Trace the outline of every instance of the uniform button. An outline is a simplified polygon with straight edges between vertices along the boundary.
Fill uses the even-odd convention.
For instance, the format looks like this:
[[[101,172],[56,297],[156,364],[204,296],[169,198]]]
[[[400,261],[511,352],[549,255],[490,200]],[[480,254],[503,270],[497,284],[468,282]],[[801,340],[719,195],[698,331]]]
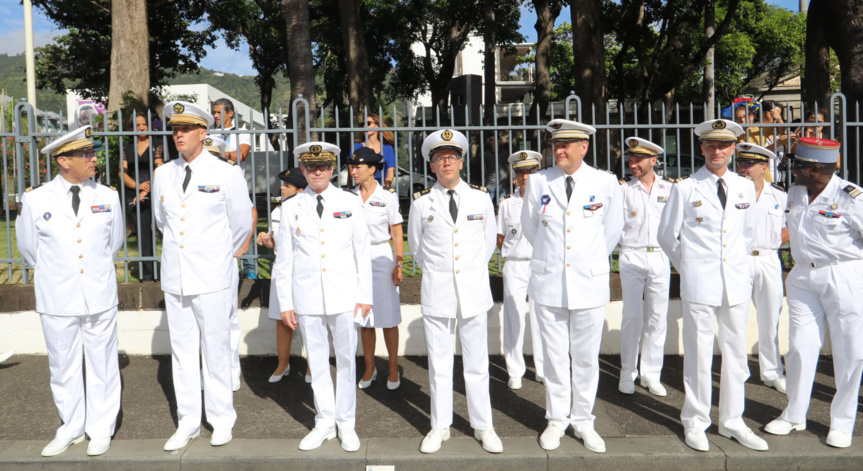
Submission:
[[[326,268],[323,268],[322,271],[325,272],[326,272]]]
[[[183,217],[181,217],[181,221],[185,221],[185,218]]]
[[[180,245],[180,248],[183,249],[184,247],[184,245]]]
[[[80,273],[83,274],[83,269],[82,270],[81,268]]]
[[[570,250],[571,248],[571,246],[567,246],[567,249]]]
[[[458,247],[459,244],[457,242],[454,244],[456,246],[454,247]]]
[[[727,233],[727,230],[723,230],[723,233]]]
[[[187,206],[184,204],[182,204],[181,207],[184,208]]]
[[[723,244],[723,247],[727,247],[727,244]]]
[[[327,256],[324,254],[322,254],[322,258],[325,258]]]
[[[320,232],[324,232],[324,229],[322,228],[321,227]]]
[[[455,260],[459,260],[459,256],[457,256],[456,255]]]
[[[727,261],[727,258],[723,257],[723,261]]]
[[[456,274],[459,274],[461,272],[458,270],[457,269]]]
[[[184,235],[184,231],[183,233],[181,230],[180,235]]]
[[[458,231],[458,229],[455,229],[454,232],[457,233]]]
[[[567,263],[566,266],[569,267],[572,265],[569,263]]]
[[[325,241],[321,241],[321,245],[324,245],[325,243]]]
[[[79,259],[82,259],[83,257],[83,255],[81,254],[79,254]]]
[[[78,238],[77,243],[81,243],[82,241],[83,240],[79,239]]]
[[[571,212],[569,211],[568,210],[566,214],[568,215],[571,215]]]
[[[571,229],[568,228],[567,231],[568,233],[571,232]]]
[[[81,226],[79,222],[76,226],[76,228],[81,228],[79,227]]]

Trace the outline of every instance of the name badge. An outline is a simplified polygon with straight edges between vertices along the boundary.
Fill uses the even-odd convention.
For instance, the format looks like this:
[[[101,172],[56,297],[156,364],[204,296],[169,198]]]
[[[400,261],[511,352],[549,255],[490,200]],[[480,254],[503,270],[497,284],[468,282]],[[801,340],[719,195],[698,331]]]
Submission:
[[[91,206],[91,209],[92,213],[98,213],[111,212],[111,205],[109,204],[107,205],[97,205]]]
[[[735,207],[738,209],[748,209],[750,205],[749,203],[738,203],[740,204],[735,204]]]
[[[212,193],[219,192],[220,190],[220,186],[216,185],[199,185],[198,187],[198,191],[201,192],[208,193]]]
[[[341,212],[334,212],[333,215],[334,218],[339,219],[348,218],[352,216],[352,212],[350,211],[343,211]]]
[[[484,219],[484,215],[480,214],[475,214],[473,215],[468,215],[467,218],[469,221],[476,220],[482,220]]]
[[[657,202],[662,203],[667,203],[667,197],[663,196],[658,196],[657,198]]]
[[[383,202],[373,201],[368,204],[373,207],[385,207],[387,203]]]

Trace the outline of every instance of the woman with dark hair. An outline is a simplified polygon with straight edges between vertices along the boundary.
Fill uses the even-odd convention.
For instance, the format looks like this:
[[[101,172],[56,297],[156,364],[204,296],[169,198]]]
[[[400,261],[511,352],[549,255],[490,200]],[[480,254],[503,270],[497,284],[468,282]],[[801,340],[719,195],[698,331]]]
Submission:
[[[347,162],[352,176],[357,185],[352,191],[359,197],[363,205],[371,245],[373,300],[369,323],[361,325],[361,337],[365,362],[365,372],[358,386],[361,389],[369,388],[377,376],[374,360],[376,341],[375,328],[382,328],[389,359],[387,389],[394,390],[400,386],[398,367],[399,325],[401,321],[399,286],[402,280],[402,269],[404,246],[402,223],[403,219],[399,211],[399,201],[394,189],[384,189],[376,182],[374,175],[383,165],[383,156],[367,147],[361,147],[355,151]]]
[[[380,128],[386,128],[387,124],[383,123],[378,115],[374,113],[370,113],[366,120],[366,127],[370,129],[367,133],[368,141],[361,133],[355,140],[354,150],[367,146],[372,149],[375,153],[383,156],[382,168],[375,173],[375,179],[388,189],[395,178],[395,172],[396,162],[394,148],[395,137],[393,131],[381,131]]]
[[[120,176],[127,189],[125,193],[127,208],[128,227],[134,227],[141,249],[140,256],[145,257],[153,257],[153,236],[151,208],[151,204],[148,196],[151,190],[151,167],[154,169],[163,164],[163,145],[155,145],[152,150],[152,166],[151,162],[151,146],[150,139],[147,133],[149,129],[147,117],[144,113],[136,112],[131,115],[130,125],[137,133],[135,141],[126,144],[123,148],[123,170]],[[154,261],[143,261],[142,266],[142,271],[139,275],[140,281],[154,281]],[[138,211],[140,211],[140,226],[138,222]]]

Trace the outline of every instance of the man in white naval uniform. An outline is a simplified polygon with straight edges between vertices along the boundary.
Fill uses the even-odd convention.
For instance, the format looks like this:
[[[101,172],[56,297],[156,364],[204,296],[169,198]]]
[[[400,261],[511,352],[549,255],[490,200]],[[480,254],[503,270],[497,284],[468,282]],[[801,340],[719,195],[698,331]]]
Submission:
[[[503,307],[504,339],[504,356],[509,377],[507,385],[512,389],[520,389],[522,385],[522,378],[526,370],[523,352],[523,344],[527,315],[530,323],[532,346],[537,381],[542,383],[544,374],[541,335],[536,319],[536,309],[532,299],[525,303],[530,275],[530,259],[532,252],[532,246],[523,236],[521,221],[521,213],[523,200],[529,175],[539,169],[542,155],[537,152],[525,150],[513,153],[508,159],[509,166],[515,173],[515,183],[518,189],[513,194],[504,196],[500,200],[497,218],[498,233],[497,244],[505,261],[503,269],[504,299]]]
[[[41,151],[55,160],[60,174],[51,181],[26,190],[23,196],[21,213],[16,222],[18,248],[23,258],[35,271],[36,311],[40,314],[48,355],[53,398],[63,424],[57,431],[55,437],[42,451],[42,456],[54,456],[64,452],[69,446],[83,441],[85,432],[90,438],[87,455],[101,455],[109,449],[120,406],[121,396],[116,324],[118,299],[114,256],[123,244],[125,231],[122,208],[116,191],[91,179],[95,173],[96,158],[90,125],[63,135]],[[82,363],[86,363],[86,373],[82,372]]]
[[[769,170],[777,156],[771,151],[758,145],[747,143],[737,143],[737,160],[738,174],[751,178],[756,187],[758,221],[755,240],[750,252],[753,277],[753,287],[752,300],[757,312],[760,377],[764,384],[782,393],[786,393],[786,382],[778,338],[779,317],[782,309],[783,293],[782,264],[777,251],[781,245],[788,242],[789,238],[785,223],[784,213],[787,201],[787,195],[781,187],[772,183],[772,177]]]
[[[202,375],[207,419],[214,429],[210,443],[215,447],[230,442],[236,418],[231,387],[230,311],[232,303],[231,282],[233,257],[245,240],[252,226],[249,210],[251,204],[245,180],[232,163],[214,156],[203,148],[208,126],[212,125],[213,117],[205,110],[187,102],[171,102],[166,107],[167,124],[172,127],[174,142],[182,157],[159,167],[154,175],[153,208],[156,223],[163,236],[161,283],[164,294],[172,351],[172,373],[177,403],[178,429],[163,448],[167,451],[179,450],[200,433]],[[199,357],[203,359],[203,376]]]
[[[791,169],[796,178],[795,184],[788,192],[786,219],[795,266],[786,278],[787,298],[789,309],[789,349],[786,355],[788,405],[779,417],[765,426],[766,432],[783,436],[794,430],[804,430],[819,355],[827,329],[830,333],[836,390],[830,409],[830,430],[825,443],[840,448],[850,447],[857,414],[863,362],[863,240],[863,190],[834,174],[840,143],[832,140],[800,137]]]
[[[665,153],[663,148],[649,141],[636,137],[626,138],[628,165],[634,177],[622,183],[621,187],[624,197],[624,228],[620,242],[619,269],[623,299],[621,334],[621,370],[618,390],[625,394],[635,394],[635,379],[640,375],[642,385],[652,394],[663,398],[668,392],[660,382],[667,328],[667,320],[670,274],[670,262],[658,244],[657,235],[660,218],[669,198],[674,183],[665,178],[657,176],[654,171],[658,155]]]
[[[599,354],[606,307],[610,299],[609,277],[610,267],[609,256],[619,242],[623,227],[623,199],[619,182],[613,174],[593,168],[583,162],[589,147],[589,138],[596,132],[593,127],[572,121],[557,119],[549,122],[547,127],[553,147],[556,166],[533,174],[528,181],[521,217],[523,234],[533,247],[528,295],[535,303],[542,338],[545,373],[547,427],[540,437],[540,445],[547,450],[557,449],[566,430],[571,424],[576,438],[582,439],[586,448],[596,453],[605,453],[605,442],[594,429],[593,411],[599,379]]]
[[[491,198],[484,188],[468,184],[460,178],[464,155],[468,148],[468,141],[461,132],[446,129],[430,134],[423,142],[422,153],[438,180],[433,187],[414,194],[408,221],[408,239],[414,260],[423,271],[421,291],[421,310],[428,352],[431,405],[431,430],[422,441],[420,452],[433,453],[439,450],[443,441],[449,439],[453,413],[453,341],[457,322],[463,357],[465,386],[471,427],[475,430],[474,436],[489,453],[503,452],[503,445],[493,428],[489,386],[487,329],[488,311],[493,305],[488,272],[488,262],[494,251],[497,230]]]
[[[752,287],[752,279],[749,255],[754,240],[757,220],[755,187],[751,180],[728,170],[727,166],[734,151],[735,140],[744,130],[735,123],[724,119],[703,122],[695,128],[706,164],[689,178],[680,181],[675,185],[660,221],[658,241],[680,274],[683,326],[685,400],[681,413],[686,444],[697,451],[707,451],[710,446],[704,431],[711,425],[712,372],[713,348],[716,323],[718,327],[719,347],[722,357],[719,410],[719,433],[755,450],[768,450],[768,444],[745,425],[742,417],[745,399],[745,382],[749,375],[746,350],[746,331]]]
[[[353,193],[336,188],[330,182],[339,147],[323,142],[309,142],[293,149],[309,186],[281,204],[279,234],[276,238],[278,255],[272,277],[284,281],[277,284],[278,300],[283,322],[290,328],[300,327],[306,348],[311,371],[316,413],[315,426],[299,445],[300,450],[315,450],[326,440],[335,438],[337,429],[343,450],[350,452],[359,451],[361,443],[355,431],[356,402],[355,365],[357,346],[357,332],[355,322],[369,315],[373,298],[372,273],[369,236],[361,202]],[[328,329],[332,336],[337,368],[337,386],[334,392],[330,371]]]

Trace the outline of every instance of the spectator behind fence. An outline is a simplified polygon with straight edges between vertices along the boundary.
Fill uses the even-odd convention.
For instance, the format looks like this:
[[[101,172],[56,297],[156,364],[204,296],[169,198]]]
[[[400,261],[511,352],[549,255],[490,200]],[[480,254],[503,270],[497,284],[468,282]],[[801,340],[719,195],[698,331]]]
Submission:
[[[381,122],[379,115],[372,113],[366,118],[366,127],[371,128],[367,133],[368,137],[367,142],[364,135],[359,134],[355,140],[354,151],[361,147],[367,146],[384,157],[382,169],[376,172],[374,179],[389,189],[395,177],[395,171],[396,163],[394,147],[394,143],[395,137],[393,131],[385,131],[375,130],[375,128],[387,128],[386,124]]]
[[[127,226],[133,227],[140,244],[140,256],[145,257],[152,257],[154,253],[153,248],[153,239],[151,201],[149,197],[152,177],[151,170],[163,164],[163,146],[159,144],[152,147],[152,167],[151,163],[151,147],[150,138],[147,133],[149,129],[146,115],[136,111],[132,116],[130,124],[137,134],[135,141],[125,144],[123,148],[123,170],[121,178],[127,188],[125,192],[127,222]],[[154,281],[154,261],[144,261],[142,265],[142,272],[138,274],[141,281]],[[140,214],[140,225],[137,223]]]
[[[235,114],[233,102],[225,98],[220,98],[215,101],[213,105],[213,115],[215,122],[213,133],[213,137],[218,137],[224,140],[226,144],[224,156],[227,159],[235,162],[239,165],[241,169],[245,170],[248,156],[252,145],[252,139],[250,134],[223,134],[222,131],[229,131],[241,129],[245,129],[245,126],[239,129],[235,124],[234,118]]]
[[[745,124],[751,124],[758,123],[757,111],[760,105],[752,102],[741,103],[736,106],[734,112],[734,121],[742,126]],[[750,126],[743,129],[744,133],[737,138],[737,142],[747,142],[761,145],[766,136],[763,136],[759,127]]]

